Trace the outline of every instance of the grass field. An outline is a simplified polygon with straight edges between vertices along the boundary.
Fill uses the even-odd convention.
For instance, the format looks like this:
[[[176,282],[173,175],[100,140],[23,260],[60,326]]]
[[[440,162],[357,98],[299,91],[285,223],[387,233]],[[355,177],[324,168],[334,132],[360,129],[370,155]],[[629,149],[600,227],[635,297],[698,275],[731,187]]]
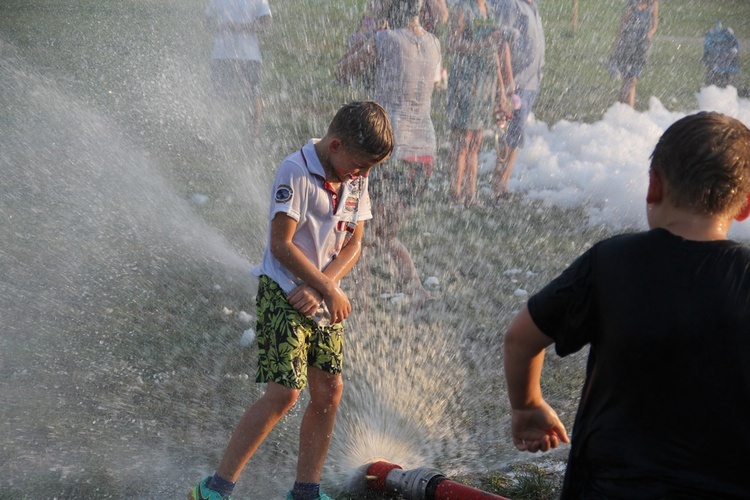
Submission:
[[[243,408],[260,391],[252,381],[255,349],[238,349],[239,336],[250,326],[236,312],[253,312],[253,284],[235,263],[243,258],[257,263],[265,241],[267,186],[279,159],[320,133],[341,103],[359,96],[331,82],[333,66],[361,15],[361,0],[274,0],[274,28],[263,40],[264,138],[250,138],[238,112],[211,99],[208,59],[211,40],[202,25],[203,2],[198,0],[3,0],[0,9],[0,168],[6,175],[0,191],[0,398],[3,402],[0,442],[0,498],[127,498],[134,487],[141,497],[171,498],[214,466]],[[401,234],[425,277],[438,277],[437,302],[421,317],[379,298],[379,293],[396,288],[389,265],[375,261],[367,316],[355,322],[350,347],[353,370],[346,384],[353,397],[370,392],[441,445],[445,454],[421,452],[466,482],[512,498],[555,498],[560,478],[560,453],[548,461],[511,451],[507,433],[508,410],[502,372],[502,331],[526,298],[519,290],[536,291],[594,241],[611,233],[605,228],[588,226],[584,208],[564,210],[524,201],[502,212],[487,208],[457,213],[448,209],[447,195],[439,185],[426,208],[415,215]],[[581,0],[577,30],[572,32],[570,0],[542,0],[548,63],[535,115],[550,125],[561,119],[596,122],[615,100],[619,84],[608,77],[605,66],[623,2],[619,0]],[[720,19],[743,39],[742,68],[750,68],[750,2],[743,0],[662,0],[659,29],[646,73],[639,83],[637,108],[644,109],[653,95],[672,110],[693,110],[703,74],[700,59],[704,32]],[[550,355],[545,370],[545,392],[570,428],[583,376],[585,352],[562,360]],[[293,414],[263,451],[256,467],[274,473],[270,488],[290,483],[299,414]],[[434,114],[440,144],[445,141],[444,94],[436,92]],[[411,384],[441,407],[410,406]],[[188,206],[195,193],[205,195],[211,202]],[[370,359],[373,343],[384,350],[383,359]],[[353,407],[340,416],[344,430],[350,413],[366,409]],[[738,86],[750,87],[747,69]],[[444,343],[450,350],[429,350]]]

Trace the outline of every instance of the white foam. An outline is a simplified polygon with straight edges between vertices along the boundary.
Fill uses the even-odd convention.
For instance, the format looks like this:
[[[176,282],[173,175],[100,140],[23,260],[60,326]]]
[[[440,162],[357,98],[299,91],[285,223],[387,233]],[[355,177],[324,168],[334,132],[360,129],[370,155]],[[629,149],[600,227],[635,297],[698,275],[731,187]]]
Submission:
[[[651,97],[648,110],[640,112],[618,102],[610,107],[600,121],[590,124],[562,120],[550,126],[531,116],[527,129],[526,146],[520,150],[510,185],[512,191],[526,192],[527,198],[541,200],[551,205],[563,207],[585,206],[589,213],[591,223],[605,225],[615,230],[647,228],[645,213],[645,199],[648,182],[649,157],[659,137],[668,126],[689,113],[669,111],[657,98]],[[735,87],[723,89],[712,86],[700,91],[697,95],[700,110],[717,111],[734,117],[750,125],[750,100],[739,98]],[[750,240],[750,223],[736,224],[729,233],[732,238]]]

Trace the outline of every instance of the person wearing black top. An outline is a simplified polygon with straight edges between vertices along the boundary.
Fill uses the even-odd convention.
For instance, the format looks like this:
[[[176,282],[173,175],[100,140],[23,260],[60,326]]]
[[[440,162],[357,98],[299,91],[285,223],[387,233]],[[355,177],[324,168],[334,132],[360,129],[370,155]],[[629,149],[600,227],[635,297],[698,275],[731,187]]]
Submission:
[[[526,307],[513,319],[505,338],[505,368],[512,411],[512,439],[517,449],[533,452],[546,451],[570,440],[557,414],[543,399],[540,383],[545,348],[553,343],[560,357],[590,346],[586,377],[576,418],[562,498],[747,498],[750,488],[747,461],[736,457],[750,449],[750,247],[726,239],[732,220],[742,220],[750,214],[750,130],[738,120],[716,113],[703,112],[682,118],[667,129],[652,154],[647,201],[649,231],[616,236],[597,243],[548,285],[530,298]]]

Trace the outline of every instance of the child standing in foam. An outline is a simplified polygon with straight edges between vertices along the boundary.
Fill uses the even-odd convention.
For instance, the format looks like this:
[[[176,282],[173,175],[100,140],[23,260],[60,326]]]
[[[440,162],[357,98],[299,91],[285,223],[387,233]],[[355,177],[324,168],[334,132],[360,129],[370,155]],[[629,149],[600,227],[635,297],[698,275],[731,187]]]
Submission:
[[[653,37],[657,30],[658,24],[658,0],[629,0],[623,12],[620,27],[615,40],[613,51],[610,57],[610,69],[614,74],[623,79],[618,101],[634,108],[635,103],[637,79],[642,76]]]

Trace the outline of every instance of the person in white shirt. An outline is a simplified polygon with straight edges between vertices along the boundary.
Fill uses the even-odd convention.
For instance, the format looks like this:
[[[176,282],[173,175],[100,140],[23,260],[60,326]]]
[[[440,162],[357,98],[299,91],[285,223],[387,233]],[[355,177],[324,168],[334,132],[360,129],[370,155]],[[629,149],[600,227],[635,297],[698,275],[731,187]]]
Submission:
[[[262,115],[262,101],[260,91],[261,52],[259,48],[258,33],[267,32],[271,25],[271,12],[267,0],[210,0],[205,9],[206,23],[215,36],[211,57],[212,82],[215,90],[221,96],[237,96],[249,101],[248,112],[255,135],[259,134]]]
[[[258,383],[267,383],[266,393],[248,408],[238,423],[215,474],[203,480],[188,493],[189,500],[225,500],[229,497],[242,470],[277,422],[294,406],[301,391],[309,386],[310,399],[301,423],[296,481],[286,500],[331,500],[320,489],[320,478],[333,431],[336,414],[343,389],[342,374],[344,322],[353,308],[337,282],[349,272],[360,257],[365,220],[372,218],[367,187],[370,169],[387,158],[393,149],[393,132],[385,109],[371,100],[346,104],[337,113],[323,138],[311,141],[283,161],[277,170],[272,191],[268,240],[261,264],[255,272],[259,277],[257,300]]]

